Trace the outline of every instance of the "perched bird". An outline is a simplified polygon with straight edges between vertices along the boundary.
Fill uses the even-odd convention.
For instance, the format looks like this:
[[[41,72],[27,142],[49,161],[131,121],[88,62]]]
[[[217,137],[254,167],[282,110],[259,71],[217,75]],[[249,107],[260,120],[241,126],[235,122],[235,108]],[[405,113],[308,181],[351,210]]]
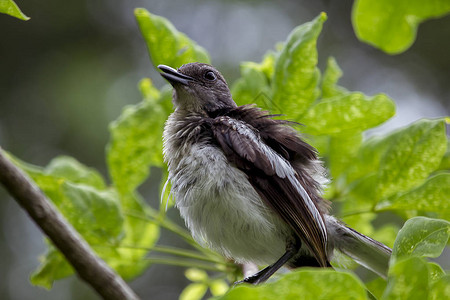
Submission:
[[[169,117],[164,128],[164,159],[168,166],[171,187],[177,207],[196,241],[240,263],[250,262],[269,266],[243,281],[255,284],[263,282],[284,265],[293,268],[304,266],[329,267],[334,249],[340,251],[381,276],[386,277],[391,249],[380,243],[346,226],[328,213],[329,205],[321,196],[321,186],[324,181],[324,170],[317,156],[316,150],[302,139],[289,121],[281,120],[252,105],[237,106],[233,100],[228,86],[222,75],[210,65],[201,63],[189,63],[176,69],[163,65],[158,66],[162,76],[174,87],[173,98],[174,111]]]

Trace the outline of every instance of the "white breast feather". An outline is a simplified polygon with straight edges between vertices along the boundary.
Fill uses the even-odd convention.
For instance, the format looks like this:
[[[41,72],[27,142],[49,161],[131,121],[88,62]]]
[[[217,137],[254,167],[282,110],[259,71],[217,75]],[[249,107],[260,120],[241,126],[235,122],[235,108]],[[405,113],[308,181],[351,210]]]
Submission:
[[[277,260],[285,251],[285,246],[288,238],[292,235],[291,230],[281,219],[269,210],[252,186],[243,172],[229,164],[222,151],[215,146],[204,143],[198,143],[179,148],[175,147],[178,133],[170,131],[175,126],[166,126],[164,134],[164,156],[169,168],[169,179],[172,184],[172,191],[178,208],[193,236],[197,241],[239,262],[246,262],[251,261],[258,264],[270,264]],[[295,171],[288,162],[260,140],[258,136],[251,129],[241,122],[224,116],[226,122],[234,129],[253,140],[256,144],[269,159],[277,175],[290,181],[301,195],[317,220],[325,237],[326,230],[319,212],[299,182],[295,178]],[[168,123],[176,121],[169,118]]]

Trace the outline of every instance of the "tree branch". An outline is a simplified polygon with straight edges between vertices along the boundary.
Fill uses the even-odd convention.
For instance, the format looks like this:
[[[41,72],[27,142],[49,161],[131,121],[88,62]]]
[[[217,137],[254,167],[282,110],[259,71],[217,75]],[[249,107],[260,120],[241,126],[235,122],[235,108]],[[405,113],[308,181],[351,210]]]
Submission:
[[[137,295],[133,292],[120,276],[115,273],[109,266],[94,253],[88,244],[74,228],[65,219],[61,214],[32,181],[19,169],[6,158],[0,146],[0,181],[10,193],[41,229],[52,241],[74,268],[79,276],[90,285],[105,299],[139,299]]]

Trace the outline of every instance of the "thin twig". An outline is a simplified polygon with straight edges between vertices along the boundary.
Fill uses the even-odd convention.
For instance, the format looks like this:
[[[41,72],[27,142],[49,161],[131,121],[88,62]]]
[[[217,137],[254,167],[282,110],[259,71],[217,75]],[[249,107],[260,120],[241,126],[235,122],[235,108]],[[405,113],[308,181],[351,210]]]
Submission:
[[[227,264],[225,260],[221,258],[214,258],[203,256],[205,255],[198,254],[195,252],[184,249],[180,249],[168,246],[164,246],[158,245],[160,246],[155,246],[150,249],[152,251],[158,252],[175,255],[190,258],[204,261],[217,264],[225,265]]]
[[[111,268],[92,251],[88,244],[74,228],[65,219],[49,200],[45,196],[39,189],[25,174],[6,158],[0,146],[0,181],[9,192],[29,215],[43,232],[47,235],[75,269],[79,277],[90,285],[105,299],[139,299],[122,278],[115,273]]]
[[[145,220],[151,223],[156,224],[178,235],[183,238],[186,242],[196,249],[203,253],[207,256],[212,258],[221,259],[222,257],[218,254],[208,249],[201,246],[196,242],[193,239],[189,233],[185,230],[174,223],[168,218],[158,218],[158,213],[154,211],[148,209],[149,217],[141,214],[143,213],[138,213],[130,211],[124,211],[125,215],[139,219]]]
[[[163,257],[150,257],[144,259],[146,260],[153,264],[160,264],[177,266],[182,267],[194,268],[198,268],[211,271],[220,272],[224,272],[225,270],[226,269],[222,266],[218,265],[213,265],[199,262],[191,260],[179,259],[180,258],[175,259]]]

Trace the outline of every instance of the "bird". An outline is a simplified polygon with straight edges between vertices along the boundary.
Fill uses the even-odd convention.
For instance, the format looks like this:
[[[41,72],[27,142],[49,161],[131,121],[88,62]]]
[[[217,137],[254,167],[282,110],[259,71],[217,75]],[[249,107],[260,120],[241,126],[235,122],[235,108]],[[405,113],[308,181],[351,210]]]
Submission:
[[[183,65],[177,69],[164,65],[159,65],[160,75],[173,86],[173,110],[165,124],[163,134],[163,156],[168,168],[168,178],[176,206],[195,240],[203,246],[207,247],[240,264],[251,263],[266,267],[240,281],[252,284],[259,284],[264,282],[283,266],[293,269],[306,266],[328,268],[335,251],[341,252],[386,279],[391,249],[383,244],[352,229],[329,213],[330,203],[322,197],[323,185],[327,183],[326,172],[318,156],[317,150],[307,143],[294,127],[296,123],[271,114],[251,104],[238,106],[233,99],[226,80],[220,72],[209,64],[194,62]]]

